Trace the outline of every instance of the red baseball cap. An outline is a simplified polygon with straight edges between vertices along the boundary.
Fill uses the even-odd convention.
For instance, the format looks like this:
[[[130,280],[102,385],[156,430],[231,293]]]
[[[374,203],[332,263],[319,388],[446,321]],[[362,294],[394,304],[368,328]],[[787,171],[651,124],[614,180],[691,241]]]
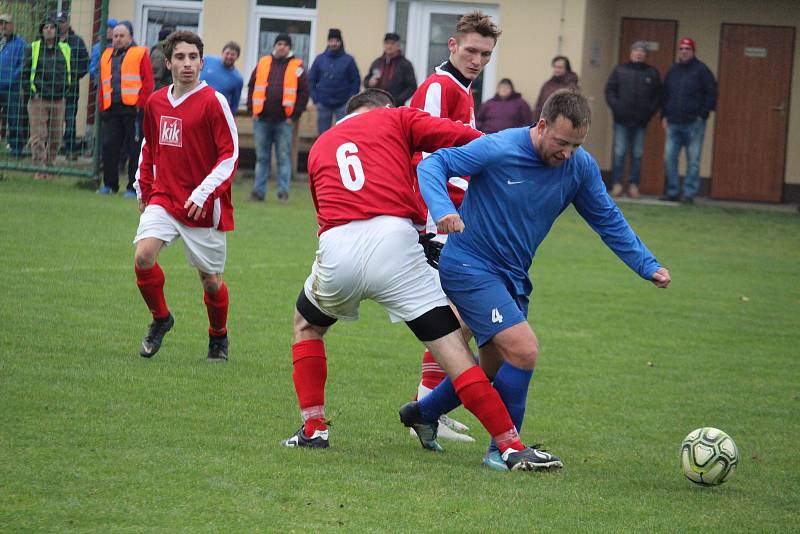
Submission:
[[[696,44],[694,40],[693,39],[684,37],[680,39],[679,44],[679,48],[682,44],[683,45],[691,46],[692,50],[696,50]]]

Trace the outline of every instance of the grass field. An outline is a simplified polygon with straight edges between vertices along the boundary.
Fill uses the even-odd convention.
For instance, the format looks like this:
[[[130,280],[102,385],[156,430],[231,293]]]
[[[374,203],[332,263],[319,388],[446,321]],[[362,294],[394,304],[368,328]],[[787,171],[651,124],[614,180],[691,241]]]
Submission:
[[[177,324],[152,362],[139,357],[136,350],[150,319],[133,280],[131,241],[139,218],[134,201],[98,196],[76,186],[72,178],[45,184],[9,174],[0,184],[3,218],[0,245],[6,276],[0,316],[0,531],[133,531],[552,532],[797,532],[800,507],[800,294],[800,216],[734,209],[623,205],[629,221],[672,274],[673,285],[664,292],[639,279],[612,254],[572,209],[565,213],[542,246],[531,270],[535,285],[530,319],[542,346],[522,437],[527,443],[542,442],[565,460],[565,469],[554,473],[499,474],[480,467],[487,435],[462,407],[453,415],[473,427],[476,444],[444,442],[445,454],[424,452],[398,421],[397,408],[413,396],[422,352],[405,325],[392,325],[379,307],[365,302],[359,322],[337,324],[328,336],[328,414],[334,420],[329,451],[289,450],[278,445],[300,425],[291,378],[291,316],[295,299],[314,257],[316,224],[309,195],[302,183],[295,184],[289,205],[247,203],[248,182],[234,186],[237,231],[230,235],[226,276],[230,289],[231,361],[224,365],[205,362],[207,318],[196,273],[186,263],[180,243],[162,253],[167,299]],[[678,448],[684,435],[702,425],[727,430],[740,448],[740,466],[729,482],[717,488],[697,488],[680,473]]]

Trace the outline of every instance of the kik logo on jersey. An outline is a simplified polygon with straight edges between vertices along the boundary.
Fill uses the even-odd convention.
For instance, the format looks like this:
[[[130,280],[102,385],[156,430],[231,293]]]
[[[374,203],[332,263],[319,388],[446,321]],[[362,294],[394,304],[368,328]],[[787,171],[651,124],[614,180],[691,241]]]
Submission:
[[[160,120],[159,135],[159,144],[164,145],[168,145],[178,147],[182,147],[182,119],[166,116],[161,116]]]

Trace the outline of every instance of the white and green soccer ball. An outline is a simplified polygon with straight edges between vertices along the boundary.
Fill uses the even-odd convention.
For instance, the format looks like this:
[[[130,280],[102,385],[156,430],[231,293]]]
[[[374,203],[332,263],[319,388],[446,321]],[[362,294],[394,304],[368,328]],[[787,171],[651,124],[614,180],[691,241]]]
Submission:
[[[722,484],[732,475],[738,462],[738,449],[730,436],[721,430],[711,427],[703,427],[692,431],[684,439],[681,446],[681,459],[683,472],[688,479],[695,483],[708,486]]]

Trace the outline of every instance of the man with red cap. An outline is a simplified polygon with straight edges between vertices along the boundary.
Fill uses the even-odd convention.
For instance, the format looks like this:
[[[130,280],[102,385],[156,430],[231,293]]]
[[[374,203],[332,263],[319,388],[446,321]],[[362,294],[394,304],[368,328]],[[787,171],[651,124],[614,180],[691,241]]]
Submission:
[[[670,69],[665,76],[662,109],[662,125],[666,130],[666,137],[664,158],[667,177],[667,190],[661,200],[678,201],[691,204],[697,192],[700,162],[706,122],[709,115],[715,108],[717,97],[717,83],[709,68],[695,57],[696,47],[695,41],[689,38],[683,38],[679,41],[678,60]],[[679,154],[682,147],[686,147],[687,168],[682,191],[678,171]]]

